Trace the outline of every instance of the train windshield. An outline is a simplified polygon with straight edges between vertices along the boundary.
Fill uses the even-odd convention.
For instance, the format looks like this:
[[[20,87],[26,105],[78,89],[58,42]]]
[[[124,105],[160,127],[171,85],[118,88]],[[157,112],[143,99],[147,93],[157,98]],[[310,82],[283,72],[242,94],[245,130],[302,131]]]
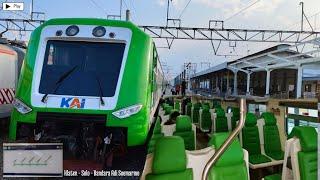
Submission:
[[[45,94],[67,95],[80,96],[101,96],[101,94],[105,97],[110,97],[114,96],[122,63],[125,47],[125,43],[103,42],[64,41],[50,40],[47,43],[41,78],[39,89],[39,92]],[[74,67],[78,67],[71,73],[64,80],[59,82],[60,77]],[[62,83],[59,86],[58,83]]]

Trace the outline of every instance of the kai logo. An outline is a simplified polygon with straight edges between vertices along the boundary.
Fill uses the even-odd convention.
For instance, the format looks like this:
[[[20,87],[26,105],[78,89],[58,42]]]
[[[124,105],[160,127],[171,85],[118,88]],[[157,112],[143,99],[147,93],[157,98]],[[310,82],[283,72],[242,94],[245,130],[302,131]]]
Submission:
[[[79,109],[83,109],[85,105],[85,100],[87,99],[71,98],[62,98],[60,106],[62,108],[68,108],[73,109],[71,108]]]

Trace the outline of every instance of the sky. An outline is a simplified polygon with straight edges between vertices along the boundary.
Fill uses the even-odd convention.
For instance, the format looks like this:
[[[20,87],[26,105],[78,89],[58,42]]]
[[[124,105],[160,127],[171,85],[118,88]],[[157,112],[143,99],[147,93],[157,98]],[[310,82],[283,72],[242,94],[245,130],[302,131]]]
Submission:
[[[223,20],[226,28],[266,29],[285,30],[300,30],[301,11],[300,0],[199,0],[170,0],[169,18],[177,18],[181,17],[182,22],[182,26],[191,27],[207,27],[209,20]],[[161,62],[167,65],[166,68],[171,76],[175,76],[182,71],[182,65],[186,62],[190,62],[197,63],[197,69],[198,71],[223,62],[233,60],[277,44],[274,43],[259,43],[247,42],[237,43],[237,47],[230,48],[228,42],[222,43],[220,48],[218,54],[227,54],[238,55],[233,57],[215,56],[210,41],[176,40],[170,49],[158,48]],[[69,17],[88,17],[105,18],[109,15],[118,15],[120,10],[120,0],[34,0],[34,11],[38,11],[45,12],[45,19]],[[132,16],[132,22],[138,25],[166,25],[167,0],[123,0],[123,5],[122,14],[124,17],[126,9],[130,9]],[[320,0],[303,0],[305,12],[314,29],[320,31]],[[20,18],[29,16],[31,0],[7,0],[7,2],[25,2],[25,11],[14,14],[9,12],[0,11],[0,18],[13,17]],[[160,47],[164,42],[160,40],[156,40],[156,44]],[[238,14],[238,12],[254,3],[254,5]],[[27,39],[28,35],[19,37],[17,38]],[[310,30],[306,23],[305,30]],[[14,34],[7,33],[8,38]]]

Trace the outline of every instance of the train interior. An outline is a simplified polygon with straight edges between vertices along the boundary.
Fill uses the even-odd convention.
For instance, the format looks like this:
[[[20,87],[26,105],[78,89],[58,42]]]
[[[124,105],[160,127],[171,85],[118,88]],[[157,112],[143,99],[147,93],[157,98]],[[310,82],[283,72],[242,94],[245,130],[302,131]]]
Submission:
[[[244,126],[238,135],[216,163],[212,167],[209,171],[208,176],[209,179],[263,179],[267,180],[276,179],[316,179],[317,175],[317,126],[304,124],[312,121],[296,123],[292,124],[290,115],[292,106],[299,104],[300,108],[303,101],[278,102],[281,100],[272,100],[262,103],[258,103],[253,100],[247,100]],[[148,145],[148,153],[144,171],[143,178],[150,179],[155,179],[158,177],[176,177],[179,179],[201,179],[203,170],[209,160],[236,127],[240,118],[239,100],[223,101],[221,99],[207,98],[202,96],[182,97],[167,97],[159,111],[159,116],[155,123],[152,137]],[[316,109],[317,102],[308,101],[308,105],[313,105],[312,109]],[[308,109],[311,118],[312,113],[318,113],[317,110]],[[299,108],[295,111],[306,111],[306,109]],[[168,163],[174,158],[174,163]]]

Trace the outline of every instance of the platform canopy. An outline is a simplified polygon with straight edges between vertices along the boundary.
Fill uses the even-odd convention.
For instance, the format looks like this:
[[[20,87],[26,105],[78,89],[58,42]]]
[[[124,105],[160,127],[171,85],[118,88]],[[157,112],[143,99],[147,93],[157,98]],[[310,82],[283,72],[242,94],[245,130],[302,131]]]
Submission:
[[[236,60],[228,63],[228,69],[235,71],[242,71],[246,73],[261,71],[265,71],[283,68],[292,68],[296,69],[302,66],[312,64],[316,62],[320,62],[320,37],[312,40],[301,43],[295,45],[281,44],[259,52]]]

